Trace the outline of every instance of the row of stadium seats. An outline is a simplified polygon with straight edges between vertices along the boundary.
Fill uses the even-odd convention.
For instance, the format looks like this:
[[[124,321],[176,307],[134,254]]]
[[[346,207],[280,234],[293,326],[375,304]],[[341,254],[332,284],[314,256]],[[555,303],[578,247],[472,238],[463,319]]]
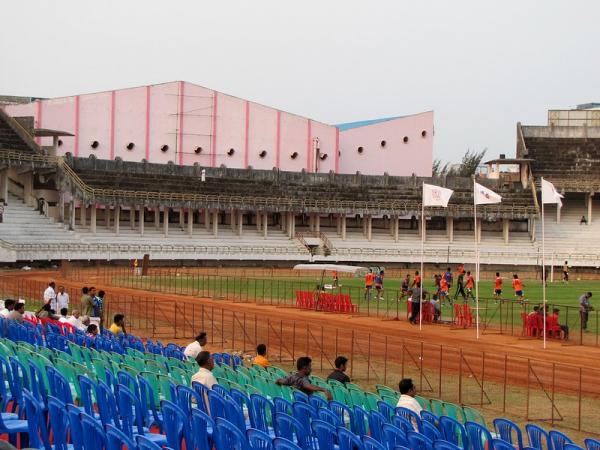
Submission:
[[[189,380],[196,368],[194,362],[163,356],[167,346],[180,353],[178,346],[143,345],[135,336],[117,338],[106,333],[104,339],[114,341],[121,353],[77,345],[75,336],[58,332],[52,326],[42,330],[42,346],[14,340],[16,328],[30,329],[34,326],[2,323],[0,329],[6,337],[0,339],[0,392],[3,400],[0,433],[26,433],[34,448],[48,447],[52,444],[65,450],[69,435],[75,449],[91,450],[131,448],[159,449],[151,444],[164,445],[180,450],[184,441],[186,449],[265,449],[278,448],[312,450],[317,449],[367,449],[384,450],[392,448],[431,449],[494,449],[523,448],[523,433],[517,425],[505,419],[495,419],[493,432],[488,430],[482,417],[475,409],[417,397],[424,410],[420,416],[403,408],[395,408],[399,393],[379,384],[377,394],[365,392],[356,385],[323,380],[313,376],[311,382],[331,390],[335,400],[328,402],[318,393],[309,397],[299,391],[275,384],[275,380],[288,374],[279,368],[245,367],[237,357],[225,354],[215,354],[215,374],[219,383],[210,390],[198,383],[189,388]],[[530,423],[525,430],[531,448],[577,449],[566,435],[555,430],[548,432]],[[600,445],[597,441],[587,440],[587,448],[597,450]],[[50,413],[50,429],[44,419],[46,412]]]

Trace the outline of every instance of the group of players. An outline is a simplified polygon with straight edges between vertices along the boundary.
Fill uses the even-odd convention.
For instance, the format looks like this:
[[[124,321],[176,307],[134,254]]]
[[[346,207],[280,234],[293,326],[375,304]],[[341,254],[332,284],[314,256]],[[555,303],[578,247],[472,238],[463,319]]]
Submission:
[[[471,272],[466,270],[463,264],[460,264],[456,271],[456,287],[453,298],[451,296],[451,290],[454,283],[454,274],[449,266],[444,274],[434,274],[434,281],[436,289],[435,296],[442,303],[446,302],[451,304],[461,296],[464,302],[468,302],[469,298],[475,300],[473,290],[475,286],[475,279]],[[385,274],[383,270],[377,270],[375,274],[371,268],[365,276],[365,300],[371,300],[374,286],[375,290],[375,300],[384,300],[383,296],[384,292],[383,284]],[[401,287],[401,296],[399,300],[405,297],[410,297],[411,293],[415,287],[421,287],[421,274],[416,270],[412,282],[409,273],[404,277]],[[518,275],[513,273],[512,286],[516,298],[520,301],[525,301],[524,286]],[[503,280],[499,272],[496,272],[494,290],[494,300],[502,300]]]

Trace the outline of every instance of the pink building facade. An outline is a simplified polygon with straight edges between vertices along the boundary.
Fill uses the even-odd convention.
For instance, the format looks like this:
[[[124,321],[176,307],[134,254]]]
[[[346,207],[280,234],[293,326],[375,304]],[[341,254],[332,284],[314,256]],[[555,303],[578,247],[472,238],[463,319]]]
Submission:
[[[58,156],[69,152],[76,156],[85,157],[93,154],[100,159],[112,159],[119,157],[124,160],[187,165],[197,164],[207,167],[227,166],[232,168],[279,169],[285,171],[294,171],[350,173],[404,175],[430,176],[433,150],[433,111],[409,116],[334,126],[225,94],[190,83],[179,81],[168,83],[75,96],[40,100],[23,104],[7,105],[4,110],[13,117],[34,116],[34,128],[54,129],[72,133],[74,137],[61,137],[57,151]],[[36,138],[40,145],[52,146],[52,138]]]

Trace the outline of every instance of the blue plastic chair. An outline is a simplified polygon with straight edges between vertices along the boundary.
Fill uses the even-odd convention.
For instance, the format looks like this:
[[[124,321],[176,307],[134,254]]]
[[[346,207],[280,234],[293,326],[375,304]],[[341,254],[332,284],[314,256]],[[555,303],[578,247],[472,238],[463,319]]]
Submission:
[[[225,418],[230,422],[237,426],[239,430],[243,433],[245,433],[248,427],[245,420],[243,410],[234,400],[230,399],[225,399]]]
[[[461,423],[454,419],[448,416],[441,416],[440,419],[440,429],[442,433],[443,439],[449,442],[458,446],[467,447],[469,442],[467,433],[465,427]]]
[[[273,446],[275,450],[302,450],[301,448],[292,442],[284,438],[275,438],[273,441]]]
[[[392,418],[395,414],[395,408],[389,405],[387,402],[381,400],[377,402],[378,411],[386,418],[386,421],[391,421]]]
[[[184,412],[190,418],[192,409],[196,408],[202,410],[200,411],[206,412],[206,407],[204,397],[199,393],[195,390],[189,387],[182,385],[177,385],[177,398],[179,406]]]
[[[585,445],[587,450],[600,450],[600,441],[595,439],[589,438],[588,438],[584,440]]]
[[[116,381],[118,384],[126,386],[129,389],[136,395],[136,397],[140,398],[139,384],[136,378],[132,375],[125,371],[121,370],[117,372]]]
[[[35,448],[50,448],[50,443],[49,436],[44,415],[44,405],[42,401],[35,398],[31,392],[27,390],[23,390],[23,397],[27,418],[29,442],[28,447]],[[6,422],[13,422],[15,420]]]
[[[355,405],[353,408],[353,414],[354,420],[352,424],[352,429],[353,433],[359,436],[367,435],[368,429],[368,414],[366,410],[361,406]]]
[[[237,426],[223,418],[219,417],[216,420],[216,430],[214,434],[216,442],[216,450],[249,450],[247,439],[245,435]]]
[[[438,440],[433,443],[433,449],[436,450],[463,450],[463,447],[461,447],[450,442],[443,440]]]
[[[84,410],[88,415],[96,417],[94,410],[94,398],[97,387],[97,383],[84,375],[79,375],[78,379],[80,388],[81,396],[81,402]]]
[[[384,438],[382,442],[387,446],[389,450],[394,450],[398,446],[408,446],[408,441],[406,433],[401,429],[394,425],[386,423],[384,424],[382,429]]]
[[[352,427],[354,422],[354,415],[351,409],[347,406],[339,402],[333,400],[329,402],[329,410],[333,412],[338,418],[341,422],[343,426],[347,427]]]
[[[552,446],[553,450],[563,450],[566,444],[573,444],[573,441],[565,434],[557,430],[550,430],[549,433],[550,441],[552,442]]]
[[[275,413],[280,412],[287,413],[285,414],[293,415],[293,408],[292,403],[285,399],[281,397],[274,397],[273,400],[274,409]]]
[[[257,429],[251,428],[247,430],[247,437],[249,445],[252,450],[273,450],[272,438],[267,434]]]
[[[294,391],[293,392],[293,396],[294,402],[297,402],[310,403],[308,395],[300,391],[296,391],[298,390]]]
[[[118,405],[116,397],[110,387],[105,383],[99,380],[95,390],[100,419],[103,426],[110,424],[114,425],[121,429],[119,410],[123,414],[127,413],[127,411],[123,411]]]
[[[371,437],[367,436],[362,436],[363,448],[365,450],[388,450],[384,445]]]
[[[335,427],[328,423],[317,419],[312,421],[311,426],[313,433],[317,440],[319,449],[333,449],[337,438],[337,432]]]
[[[111,425],[106,425],[106,443],[107,447],[106,450],[122,450],[124,445],[128,450],[137,450],[137,446],[135,442],[127,435],[117,428]]]
[[[136,441],[138,449],[139,450],[164,450],[168,449],[166,447],[162,447],[141,435],[137,435],[136,437]]]
[[[119,385],[117,391],[117,396],[118,408],[120,412],[120,429],[130,436],[137,434],[143,436],[159,445],[167,445],[167,437],[161,434],[148,432],[144,425],[143,413],[139,399],[125,386]],[[101,408],[101,418],[103,413]],[[116,425],[119,421],[117,418]],[[104,383],[99,383],[105,386]]]
[[[552,448],[551,445],[550,437],[547,431],[537,425],[533,424],[526,424],[525,428],[527,436],[528,436],[529,446],[535,449],[539,449],[539,450]]]
[[[359,436],[358,436],[351,431],[344,427],[338,427],[337,432],[337,437],[339,445],[339,450],[354,450],[362,448],[362,442]]]
[[[492,446],[493,450],[515,450],[515,446],[506,441],[502,439],[493,439],[492,442]],[[518,447],[519,449],[522,447]]]
[[[472,450],[486,450],[486,444],[492,443],[492,438],[491,434],[487,428],[475,422],[467,421],[464,425],[467,432],[469,442]]]
[[[231,388],[229,391],[229,397],[235,402],[244,410],[244,406],[248,411],[250,408],[250,399],[248,395],[246,393],[239,390],[235,388]]]
[[[306,430],[311,430],[311,421],[318,418],[316,410],[311,406],[307,403],[297,401],[293,403],[293,417],[299,421]]]
[[[433,442],[425,436],[415,431],[411,431],[407,434],[407,438],[409,443],[408,447],[412,450],[432,450],[433,446]]]
[[[423,434],[433,441],[437,440],[442,439],[442,435],[439,429],[433,424],[429,422],[423,420],[422,425],[423,429],[422,430],[422,434]]]
[[[66,405],[66,409],[72,443],[74,450],[82,450],[84,445],[83,432],[82,428],[80,414],[81,416],[81,409],[73,405]]]
[[[581,447],[571,443],[569,443],[564,445],[563,450],[586,450]]]
[[[47,388],[44,376],[42,372],[38,366],[34,362],[30,361],[29,364],[29,372],[30,380],[31,392],[35,398],[41,400],[45,410],[46,410],[47,400],[48,395]]]
[[[191,410],[191,422],[192,434],[196,448],[200,450],[205,450],[203,449],[211,450],[214,442],[213,435],[213,431],[215,430],[216,426],[214,422],[210,416],[201,410],[195,408]]]
[[[422,433],[422,420],[420,416],[413,411],[409,409],[402,407],[398,407],[394,409],[395,415],[401,416],[405,418],[414,425],[415,429]]]
[[[164,399],[161,403],[161,409],[163,416],[163,423],[166,434],[167,445],[174,450],[181,450],[182,446],[182,440],[184,440],[187,448],[193,448],[193,442],[190,434],[190,430],[188,418],[184,412],[174,403]],[[150,439],[155,443],[157,439]]]
[[[401,429],[407,436],[410,431],[416,431],[415,427],[406,417],[399,415],[395,415],[392,419],[392,424],[400,429]]]
[[[272,419],[274,415],[274,404],[264,396],[257,394],[251,394],[250,399],[249,417],[252,428],[274,435],[272,431],[269,430],[269,426],[272,422]]]
[[[47,373],[50,390],[50,394],[62,401],[66,404],[74,404],[70,383],[65,376],[53,367],[46,367]]]
[[[519,426],[510,420],[503,418],[497,418],[493,420],[494,428],[497,434],[503,440],[513,445],[520,449],[523,448],[523,441],[522,432]]]
[[[421,410],[421,418],[423,422],[428,422],[435,426],[436,427],[438,427],[439,423],[439,417],[433,413],[429,411],[425,410]]]
[[[226,418],[226,399],[216,391],[208,390],[207,393],[210,410],[210,414],[212,418],[216,421],[217,418]]]
[[[328,409],[328,402],[320,396],[315,394],[309,396],[309,402],[317,411],[321,408]]]
[[[328,409],[321,408],[317,410],[318,419],[328,423],[336,428],[339,426],[344,426],[344,424],[336,414],[332,411]]]
[[[223,386],[218,384],[214,384],[211,389],[213,391],[217,393],[222,397],[225,398],[229,398],[229,390],[227,389]]]
[[[0,414],[0,434],[5,434],[5,433],[9,435],[9,440],[13,445],[17,445],[17,434],[22,433],[28,433],[29,431],[27,420],[15,420],[17,419],[4,420]],[[24,442],[21,442],[21,448],[25,448]],[[23,390],[20,394],[21,400],[23,397]],[[24,439],[20,440],[23,441]]]
[[[67,441],[69,426],[68,414],[67,412],[66,405],[58,399],[48,395],[48,414],[53,437],[54,450],[67,450]]]
[[[104,450],[106,447],[106,435],[102,425],[94,418],[81,411],[80,417],[83,436],[85,436],[84,446],[85,450]]]
[[[142,410],[144,414],[144,420],[145,426],[149,428],[155,424],[162,432],[162,415],[158,412],[155,400],[155,393],[150,383],[142,376],[138,374],[138,379],[140,390],[140,402]],[[192,383],[198,385],[201,383]]]
[[[368,416],[369,424],[369,428],[371,435],[371,437],[378,441],[378,442],[382,442],[384,438],[382,433],[383,425],[386,423],[388,423],[386,419],[382,414],[377,411],[371,411]]]
[[[296,419],[292,416],[287,415],[283,413],[276,413],[274,420],[274,433],[276,437],[282,437],[296,443],[303,448],[311,448],[312,440],[308,430]]]
[[[13,403],[13,390],[15,389],[13,384],[12,369],[8,361],[0,354],[0,411],[5,412],[15,413],[17,406],[16,400]],[[11,417],[6,416],[5,420],[7,420]],[[9,389],[6,389],[7,384]]]

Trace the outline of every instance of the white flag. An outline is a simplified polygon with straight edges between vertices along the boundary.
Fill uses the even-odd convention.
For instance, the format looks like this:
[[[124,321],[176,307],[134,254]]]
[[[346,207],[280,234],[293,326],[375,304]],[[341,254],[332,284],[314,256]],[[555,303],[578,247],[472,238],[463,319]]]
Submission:
[[[423,184],[423,206],[438,206],[447,207],[450,198],[453,193],[453,190],[433,185],[427,184]]]
[[[562,201],[563,195],[559,194],[556,190],[554,186],[551,182],[547,181],[542,178],[541,180],[542,192],[542,203],[549,204],[558,204],[562,207]]]
[[[475,182],[474,185],[474,201],[476,205],[485,204],[491,204],[500,203],[502,199],[500,195],[485,187]]]

